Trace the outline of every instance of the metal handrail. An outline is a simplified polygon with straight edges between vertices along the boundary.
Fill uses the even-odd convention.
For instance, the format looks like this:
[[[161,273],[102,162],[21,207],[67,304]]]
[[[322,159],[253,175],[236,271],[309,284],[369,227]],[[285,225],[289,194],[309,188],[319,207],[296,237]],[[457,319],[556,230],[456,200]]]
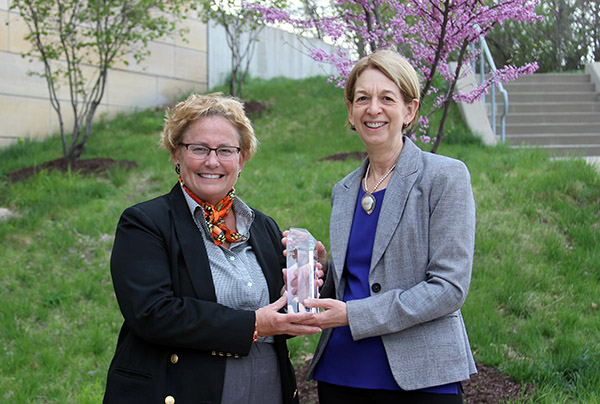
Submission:
[[[485,61],[487,60],[491,71],[497,71],[497,70],[490,51],[484,36],[480,36],[479,40],[481,52],[480,55],[480,72],[481,84],[485,83]],[[501,142],[505,142],[506,131],[505,128],[506,116],[508,112],[508,94],[501,83],[498,83],[497,86],[503,97],[504,105],[503,112],[501,118]],[[495,84],[491,88],[491,122],[492,130],[496,135],[496,116],[495,93]],[[485,94],[482,95],[482,102],[485,106]],[[475,62],[474,60],[473,71],[476,71]]]

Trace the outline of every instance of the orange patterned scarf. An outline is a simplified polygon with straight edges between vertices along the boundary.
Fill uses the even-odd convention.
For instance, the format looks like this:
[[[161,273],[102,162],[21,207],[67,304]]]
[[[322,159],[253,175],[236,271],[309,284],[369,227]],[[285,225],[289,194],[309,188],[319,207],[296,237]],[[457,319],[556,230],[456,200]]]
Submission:
[[[224,198],[215,205],[214,205],[202,200],[184,185],[180,177],[180,182],[189,196],[201,206],[204,208],[206,223],[216,245],[221,245],[226,241],[233,242],[244,241],[248,238],[242,234],[227,228],[225,222],[225,218],[231,210],[235,194],[234,188],[231,189]]]

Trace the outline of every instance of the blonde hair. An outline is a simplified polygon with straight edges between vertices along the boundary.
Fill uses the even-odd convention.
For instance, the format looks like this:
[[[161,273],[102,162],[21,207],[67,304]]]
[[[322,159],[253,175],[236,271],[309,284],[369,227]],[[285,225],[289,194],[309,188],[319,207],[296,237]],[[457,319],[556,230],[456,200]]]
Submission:
[[[403,97],[404,102],[408,103],[415,99],[419,102],[420,96],[420,84],[418,75],[408,60],[396,52],[389,50],[379,50],[371,54],[360,59],[354,66],[345,83],[344,94],[347,101],[352,104],[354,100],[355,90],[357,80],[361,73],[368,68],[375,68],[379,70],[397,85]],[[404,128],[410,128],[418,119],[418,114],[415,114],[414,119]]]
[[[212,93],[207,95],[192,94],[184,101],[167,110],[164,127],[161,135],[160,146],[166,149],[173,154],[186,131],[191,124],[199,119],[209,116],[221,116],[227,119],[237,130],[240,142],[240,147],[245,159],[249,160],[255,154],[258,142],[250,121],[245,113],[243,104],[239,99],[219,93]]]

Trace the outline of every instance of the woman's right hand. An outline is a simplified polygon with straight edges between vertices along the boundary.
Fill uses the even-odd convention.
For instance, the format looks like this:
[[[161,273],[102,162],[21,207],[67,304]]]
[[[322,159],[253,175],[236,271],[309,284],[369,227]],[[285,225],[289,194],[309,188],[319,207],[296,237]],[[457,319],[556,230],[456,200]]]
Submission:
[[[303,325],[302,322],[309,322],[314,318],[315,314],[310,312],[294,313],[289,313],[285,314],[278,311],[287,305],[287,293],[284,293],[278,300],[255,311],[256,317],[258,336],[265,337],[282,334],[290,335],[294,336],[315,334],[322,331],[319,327],[310,325]]]

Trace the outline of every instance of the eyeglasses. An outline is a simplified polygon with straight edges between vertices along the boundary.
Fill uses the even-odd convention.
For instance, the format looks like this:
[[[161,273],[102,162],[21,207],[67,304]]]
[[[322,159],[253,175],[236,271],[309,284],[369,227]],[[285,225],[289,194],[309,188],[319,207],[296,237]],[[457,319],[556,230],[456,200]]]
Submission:
[[[240,147],[230,146],[226,146],[215,148],[207,147],[199,144],[195,144],[179,143],[186,148],[190,157],[197,159],[206,159],[209,155],[211,151],[215,151],[217,158],[222,161],[226,161],[234,159],[237,156],[235,155],[240,153],[241,149]]]

